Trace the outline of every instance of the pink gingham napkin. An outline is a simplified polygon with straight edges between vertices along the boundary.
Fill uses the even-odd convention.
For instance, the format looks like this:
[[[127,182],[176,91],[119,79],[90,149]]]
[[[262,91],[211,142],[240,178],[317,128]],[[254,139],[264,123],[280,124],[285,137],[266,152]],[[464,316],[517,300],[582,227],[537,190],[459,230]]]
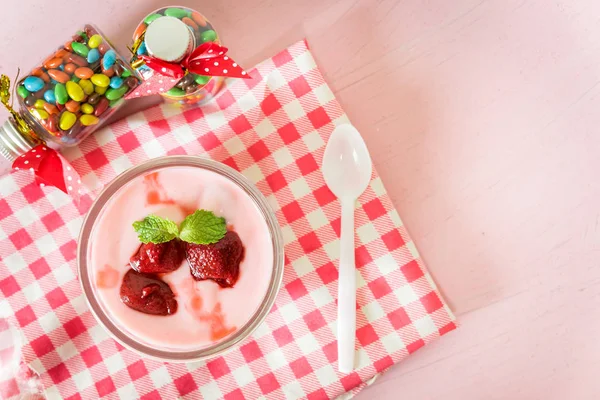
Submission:
[[[231,80],[214,101],[200,108],[185,110],[169,105],[154,107],[102,130],[79,146],[64,153],[94,193],[125,169],[153,157],[169,154],[201,154],[228,164],[255,182],[277,213],[285,241],[286,265],[282,287],[271,313],[255,334],[230,353],[210,361],[179,365],[146,360],[114,342],[90,314],[76,277],[76,237],[91,200],[86,195],[78,206],[59,190],[37,187],[27,172],[16,172],[0,180],[0,314],[22,330],[27,342],[22,350],[33,369],[40,373],[49,398],[88,399],[101,397],[126,399],[221,398],[229,399],[256,398],[325,399],[358,392],[374,376],[455,327],[453,315],[439,295],[376,172],[356,206],[357,315],[356,350],[356,371],[347,375],[337,372],[336,325],[337,265],[339,249],[340,205],[325,185],[319,168],[325,145],[335,125],[349,121],[322,76],[305,42],[299,42],[249,71],[252,80]]]

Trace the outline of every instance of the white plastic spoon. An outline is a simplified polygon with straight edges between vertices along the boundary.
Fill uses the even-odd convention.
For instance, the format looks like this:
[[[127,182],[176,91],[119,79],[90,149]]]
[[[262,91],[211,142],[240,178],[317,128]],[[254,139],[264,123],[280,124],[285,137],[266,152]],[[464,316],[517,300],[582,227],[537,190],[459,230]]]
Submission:
[[[325,181],[330,190],[339,198],[342,207],[338,291],[338,320],[337,325],[338,347],[338,367],[340,372],[348,373],[354,369],[354,350],[356,323],[356,289],[354,231],[354,205],[357,198],[364,192],[370,181],[372,170],[372,162],[366,146],[360,134],[355,127],[349,124],[343,124],[336,127],[330,137],[324,152],[322,170]]]

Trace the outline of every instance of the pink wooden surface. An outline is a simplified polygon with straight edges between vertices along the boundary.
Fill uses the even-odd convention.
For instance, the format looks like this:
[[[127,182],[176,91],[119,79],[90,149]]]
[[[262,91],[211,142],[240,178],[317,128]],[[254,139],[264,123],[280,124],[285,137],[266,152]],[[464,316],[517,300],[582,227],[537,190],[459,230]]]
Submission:
[[[461,328],[408,358],[359,395],[358,399],[535,399],[596,398],[600,397],[599,362],[600,251],[600,180],[594,178],[600,168],[600,23],[600,2],[589,0],[442,0],[366,1],[326,0],[294,1],[264,0],[199,2],[180,0],[181,4],[198,8],[212,20],[237,61],[248,67],[305,36],[323,72],[354,124],[363,132],[377,167],[403,219],[434,276],[459,319]],[[27,70],[47,53],[50,46],[65,40],[79,22],[95,22],[122,51],[134,26],[146,13],[169,2],[141,0],[34,2],[4,0],[0,33],[0,71],[13,75],[18,65]]]

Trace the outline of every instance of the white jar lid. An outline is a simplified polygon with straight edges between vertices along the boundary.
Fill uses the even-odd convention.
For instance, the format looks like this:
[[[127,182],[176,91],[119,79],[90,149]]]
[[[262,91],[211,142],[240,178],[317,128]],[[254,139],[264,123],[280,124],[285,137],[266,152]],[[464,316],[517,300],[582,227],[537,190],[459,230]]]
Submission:
[[[144,40],[149,54],[157,58],[170,62],[176,62],[183,58],[188,52],[192,45],[192,35],[187,25],[177,18],[168,16],[164,16],[155,20],[147,27]]]

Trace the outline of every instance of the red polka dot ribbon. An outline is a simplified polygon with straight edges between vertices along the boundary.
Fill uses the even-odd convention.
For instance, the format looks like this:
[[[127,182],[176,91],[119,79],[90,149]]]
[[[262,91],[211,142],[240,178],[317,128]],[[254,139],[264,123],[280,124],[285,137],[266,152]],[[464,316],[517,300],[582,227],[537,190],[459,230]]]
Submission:
[[[138,57],[144,61],[147,66],[162,75],[173,78],[180,79],[185,75],[186,71],[200,75],[213,76],[219,76],[243,78],[248,78],[248,74],[233,60],[226,55],[228,49],[213,42],[206,42],[199,46],[191,52],[189,56],[185,58],[179,63],[175,63],[167,62],[152,56],[144,55]]]
[[[137,57],[144,61],[145,65],[157,73],[146,80],[146,84],[140,89],[131,93],[127,98],[133,98],[146,96],[166,92],[174,86],[188,72],[206,76],[219,76],[241,78],[252,78],[232,59],[227,54],[228,49],[213,42],[207,42],[199,46],[179,63],[172,63],[147,55],[141,55]]]
[[[42,144],[35,147],[19,157],[14,161],[12,167],[16,170],[28,170],[34,173],[36,182],[41,186],[53,186],[68,194],[77,200],[82,193],[84,189],[79,176],[67,160],[56,151]]]

